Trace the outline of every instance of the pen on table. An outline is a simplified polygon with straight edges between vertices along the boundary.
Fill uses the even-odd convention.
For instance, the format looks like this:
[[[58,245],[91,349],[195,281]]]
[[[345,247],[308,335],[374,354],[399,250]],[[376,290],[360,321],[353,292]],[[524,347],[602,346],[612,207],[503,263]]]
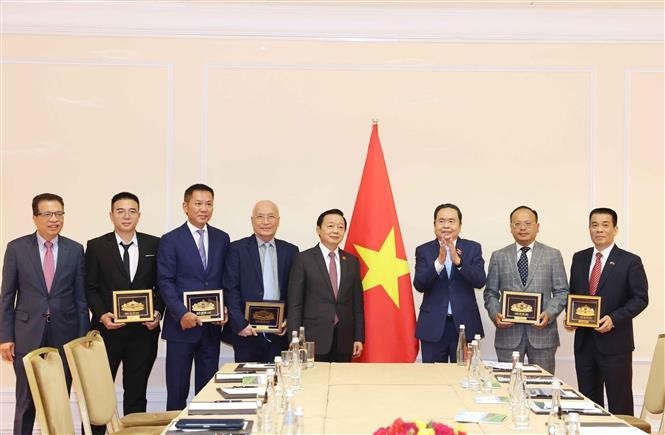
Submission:
[[[224,399],[222,400],[214,400],[214,403],[229,403],[242,402],[242,400],[238,399]]]

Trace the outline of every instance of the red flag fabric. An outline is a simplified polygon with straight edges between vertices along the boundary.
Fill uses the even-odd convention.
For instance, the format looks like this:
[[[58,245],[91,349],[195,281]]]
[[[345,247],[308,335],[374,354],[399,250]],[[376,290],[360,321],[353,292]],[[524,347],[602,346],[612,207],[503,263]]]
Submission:
[[[362,362],[414,362],[418,354],[419,344],[415,336],[416,323],[411,279],[387,170],[378,134],[378,124],[373,125],[364,168],[346,241],[345,249],[359,257],[363,279],[365,322],[365,341],[361,357],[353,361]]]

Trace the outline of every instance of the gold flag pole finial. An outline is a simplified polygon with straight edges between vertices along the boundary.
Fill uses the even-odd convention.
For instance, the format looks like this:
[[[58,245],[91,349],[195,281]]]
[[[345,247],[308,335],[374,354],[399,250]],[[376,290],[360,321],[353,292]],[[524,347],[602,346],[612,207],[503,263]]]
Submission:
[[[373,118],[372,120],[372,124],[374,125],[378,125],[378,120],[377,118]]]

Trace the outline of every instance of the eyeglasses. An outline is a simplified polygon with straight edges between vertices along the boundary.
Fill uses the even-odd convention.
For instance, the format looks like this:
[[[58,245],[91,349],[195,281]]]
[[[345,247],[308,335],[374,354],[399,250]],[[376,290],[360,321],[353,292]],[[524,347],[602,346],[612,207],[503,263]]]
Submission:
[[[511,224],[513,228],[518,229],[523,227],[528,228],[532,227],[535,224],[532,222],[529,221],[525,222],[515,222]]]
[[[264,221],[273,222],[279,218],[278,216],[270,214],[268,215],[259,214],[255,216],[254,215],[254,219],[258,221]]]
[[[58,219],[62,219],[66,212],[62,211],[55,211],[57,212],[50,211],[47,211],[43,212],[37,213],[37,215],[46,220],[53,218],[51,217],[55,217]]]

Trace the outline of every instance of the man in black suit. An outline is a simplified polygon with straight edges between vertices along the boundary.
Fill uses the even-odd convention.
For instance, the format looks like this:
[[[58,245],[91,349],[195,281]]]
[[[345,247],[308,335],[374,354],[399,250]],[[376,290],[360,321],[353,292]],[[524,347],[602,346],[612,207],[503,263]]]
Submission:
[[[104,339],[112,375],[114,380],[121,361],[123,366],[123,410],[125,415],[138,412],[145,412],[147,403],[146,394],[148,379],[157,354],[159,331],[159,320],[163,311],[163,305],[156,291],[156,255],[160,238],[135,231],[140,218],[140,206],[138,196],[128,192],[122,192],[113,196],[109,215],[114,227],[114,231],[88,241],[86,252],[86,293],[89,307],[93,314],[92,321],[93,329],[98,329]],[[150,322],[136,323],[116,322],[114,318],[113,290],[139,290],[152,288],[155,320]]]
[[[290,243],[275,238],[280,219],[278,207],[273,201],[262,200],[253,207],[251,221],[254,233],[248,237],[233,242],[230,246],[225,265],[224,280],[225,302],[228,308],[231,328],[233,332],[232,342],[236,362],[270,362],[288,347],[285,324],[282,325],[282,331],[276,334],[266,333],[258,333],[244,317],[246,301],[286,300],[289,275],[294,256],[298,253],[298,247]]]
[[[364,316],[363,291],[358,258],[339,248],[346,230],[346,220],[340,210],[332,209],[322,213],[317,220],[317,230],[320,240],[320,244],[297,255],[292,266],[288,290],[288,329],[293,331],[304,325],[308,339],[315,342],[316,360],[332,362],[350,362],[352,357],[359,357],[362,353],[364,338]]]
[[[16,378],[16,401],[13,434],[31,434],[34,426],[35,410],[22,359],[25,355],[35,349],[46,346],[58,348],[65,364],[65,371],[68,389],[71,384],[71,377],[66,366],[62,345],[86,334],[89,328],[89,313],[85,298],[84,261],[83,247],[78,243],[59,234],[64,224],[64,201],[59,195],[44,193],[34,197],[32,204],[33,221],[37,231],[9,242],[5,251],[0,300],[0,354],[4,361],[13,362]]]
[[[648,284],[644,267],[639,257],[616,246],[613,240],[618,232],[616,211],[608,208],[596,208],[589,214],[589,231],[594,247],[575,253],[572,261],[570,279],[570,294],[601,296],[600,326],[596,329],[565,327],[569,330],[575,330],[574,352],[578,386],[581,392],[599,405],[604,406],[603,385],[606,391],[609,411],[615,414],[633,415],[632,372],[632,354],[634,343],[632,319],[648,306]]]

